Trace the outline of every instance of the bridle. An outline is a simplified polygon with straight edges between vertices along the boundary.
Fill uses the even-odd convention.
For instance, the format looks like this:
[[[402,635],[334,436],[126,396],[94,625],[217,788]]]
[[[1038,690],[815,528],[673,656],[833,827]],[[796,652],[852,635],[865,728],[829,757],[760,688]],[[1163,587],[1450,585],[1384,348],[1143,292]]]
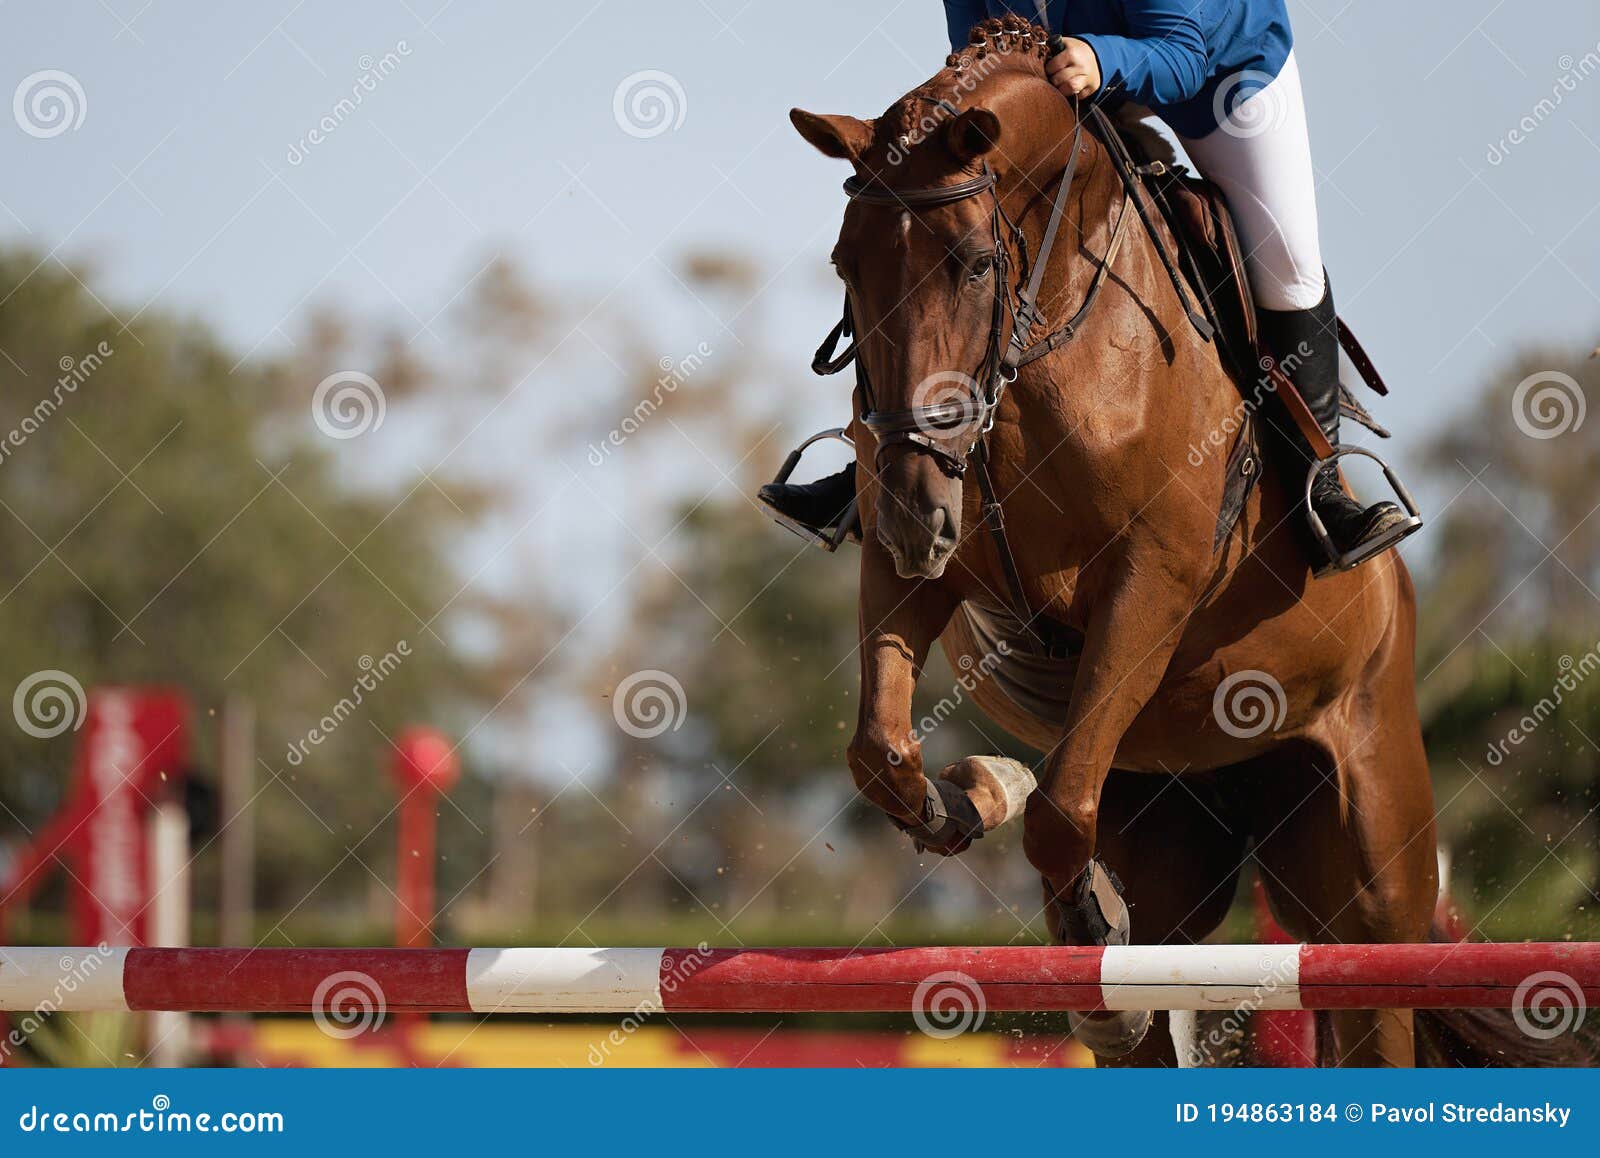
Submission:
[[[1092,309],[1123,238],[1128,201],[1122,203],[1110,246],[1075,317],[1037,344],[1028,340],[1042,319],[1037,307],[1037,297],[1083,148],[1083,120],[1076,117],[1071,151],[1060,180],[1037,257],[1030,257],[1026,234],[1006,212],[1000,195],[998,177],[985,161],[980,175],[954,184],[895,189],[879,181],[854,175],[844,183],[844,191],[852,201],[910,211],[938,207],[986,195],[991,199],[990,226],[993,242],[993,290],[988,337],[975,375],[950,375],[966,384],[966,397],[886,411],[878,406],[864,364],[857,368],[864,406],[859,420],[876,437],[878,458],[893,445],[909,443],[934,456],[947,473],[959,477],[993,425],[1002,394],[1022,367],[1070,339]],[[837,358],[833,355],[839,341],[855,329],[847,296],[843,316],[813,360],[813,369],[822,374],[837,373],[860,356],[856,341]],[[1022,281],[1013,287],[1011,273],[1013,248]],[[948,113],[956,112],[947,102],[939,102]],[[1004,332],[1009,317],[1010,336]]]
[[[1021,368],[1070,342],[1080,331],[1100,296],[1124,239],[1130,202],[1153,239],[1192,324],[1209,341],[1211,328],[1192,303],[1140,196],[1140,171],[1099,105],[1090,105],[1087,116],[1079,115],[1076,99],[1071,150],[1060,179],[1037,254],[1030,256],[1026,235],[1004,210],[995,172],[985,162],[978,176],[950,185],[898,188],[856,175],[845,181],[843,190],[852,201],[910,211],[942,206],[986,195],[992,199],[990,226],[994,241],[993,298],[985,351],[963,398],[890,410],[879,409],[860,352],[847,294],[841,319],[816,352],[811,366],[816,374],[831,375],[856,362],[863,407],[859,422],[876,437],[878,461],[889,447],[906,443],[933,456],[951,477],[965,477],[970,463],[981,490],[983,521],[990,527],[1013,602],[1012,611],[1044,653],[1054,656],[1075,654],[1082,641],[1077,630],[1030,611],[1015,558],[1005,534],[1003,514],[989,468],[987,441],[1006,387],[1016,379]],[[1084,125],[1090,118],[1123,183],[1123,196],[1110,241],[1077,311],[1065,322],[1036,341],[1032,335],[1045,321],[1038,307],[1038,294],[1068,202],[1079,159],[1085,150]],[[1019,283],[1013,287],[1011,248],[1015,248]],[[946,100],[938,105],[951,116],[958,113]],[[838,345],[846,336],[853,340],[836,356]]]

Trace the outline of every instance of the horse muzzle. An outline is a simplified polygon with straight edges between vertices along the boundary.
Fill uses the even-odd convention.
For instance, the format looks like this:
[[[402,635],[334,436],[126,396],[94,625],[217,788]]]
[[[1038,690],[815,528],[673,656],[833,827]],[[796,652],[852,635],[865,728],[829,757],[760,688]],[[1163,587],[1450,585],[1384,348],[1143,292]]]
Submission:
[[[939,579],[959,542],[962,487],[960,479],[948,476],[927,454],[903,454],[883,465],[876,508],[876,524],[878,541],[890,552],[900,578]]]

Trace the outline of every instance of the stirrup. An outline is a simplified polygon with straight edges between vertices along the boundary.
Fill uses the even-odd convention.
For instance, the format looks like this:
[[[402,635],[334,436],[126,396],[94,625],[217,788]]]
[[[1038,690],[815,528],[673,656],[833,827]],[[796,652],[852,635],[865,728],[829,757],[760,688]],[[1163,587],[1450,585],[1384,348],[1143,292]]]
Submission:
[[[858,533],[860,528],[857,500],[852,498],[834,527],[819,529],[805,525],[766,504],[767,513],[776,522],[825,551],[834,552],[853,532]],[[843,426],[822,431],[808,438],[789,454],[771,484],[784,486],[797,467],[805,451],[818,441],[837,440],[853,448],[855,444]]]
[[[1339,445],[1331,455],[1313,464],[1308,472],[1303,495],[1310,527],[1322,552],[1323,563],[1312,572],[1315,578],[1350,570],[1397,544],[1424,526],[1420,510],[1409,491],[1395,473],[1379,455],[1363,447]],[[1408,518],[1385,532],[1352,547],[1348,552],[1340,554],[1311,500],[1313,486],[1320,472],[1345,457],[1353,455],[1369,458],[1379,465],[1389,485],[1405,510]]]

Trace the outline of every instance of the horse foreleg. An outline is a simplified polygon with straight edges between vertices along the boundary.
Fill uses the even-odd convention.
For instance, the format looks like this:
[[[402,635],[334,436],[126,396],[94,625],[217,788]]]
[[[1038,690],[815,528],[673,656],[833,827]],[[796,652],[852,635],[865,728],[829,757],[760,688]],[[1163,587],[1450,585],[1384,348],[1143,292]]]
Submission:
[[[935,582],[899,579],[886,552],[873,543],[863,549],[860,595],[860,655],[862,692],[856,730],[846,756],[856,785],[863,795],[926,848],[947,856],[964,850],[972,839],[1018,813],[1033,779],[1015,762],[977,756],[950,766],[932,785],[924,773],[921,746],[911,720],[912,695],[931,646],[948,623],[959,600]]]
[[[1122,737],[1159,686],[1180,637],[1190,604],[1187,590],[1128,582],[1091,613],[1062,737],[1050,753],[1038,788],[1028,800],[1025,814],[1024,848],[1029,861],[1043,875],[1047,921],[1058,943],[1126,945],[1130,940],[1129,914],[1118,883],[1094,857],[1102,791]],[[1151,1023],[1148,1011],[1077,1015],[1073,1019],[1079,1040],[1101,1057],[1121,1057],[1138,1048]],[[1162,571],[1128,567],[1127,575],[1158,574]]]

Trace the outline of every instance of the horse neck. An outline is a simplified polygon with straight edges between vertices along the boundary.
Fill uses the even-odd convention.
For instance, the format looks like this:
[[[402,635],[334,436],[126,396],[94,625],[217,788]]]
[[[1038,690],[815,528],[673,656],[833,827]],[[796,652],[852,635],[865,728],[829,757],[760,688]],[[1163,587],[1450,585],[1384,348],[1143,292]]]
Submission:
[[[1188,333],[1189,322],[1173,290],[1156,245],[1172,246],[1171,237],[1153,238],[1133,204],[1124,204],[1124,186],[1107,148],[1095,133],[1084,131],[1086,145],[1037,299],[1044,319],[1032,335],[1036,341],[1059,327],[1079,310],[1113,239],[1119,215],[1125,212],[1124,235],[1104,290],[1077,337],[1042,362],[1072,362],[1086,357],[1089,348],[1103,345],[1114,327],[1122,327],[1117,311],[1130,308],[1139,310],[1157,330],[1164,346]],[[1024,208],[1021,222],[1032,255],[1038,255],[1060,174],[1059,169]],[[1105,383],[1117,392],[1116,402],[1127,404],[1130,391],[1144,390],[1143,375],[1138,382]],[[1152,213],[1158,229],[1166,230],[1164,220]],[[1089,383],[1074,382],[1074,390],[1081,393]]]

